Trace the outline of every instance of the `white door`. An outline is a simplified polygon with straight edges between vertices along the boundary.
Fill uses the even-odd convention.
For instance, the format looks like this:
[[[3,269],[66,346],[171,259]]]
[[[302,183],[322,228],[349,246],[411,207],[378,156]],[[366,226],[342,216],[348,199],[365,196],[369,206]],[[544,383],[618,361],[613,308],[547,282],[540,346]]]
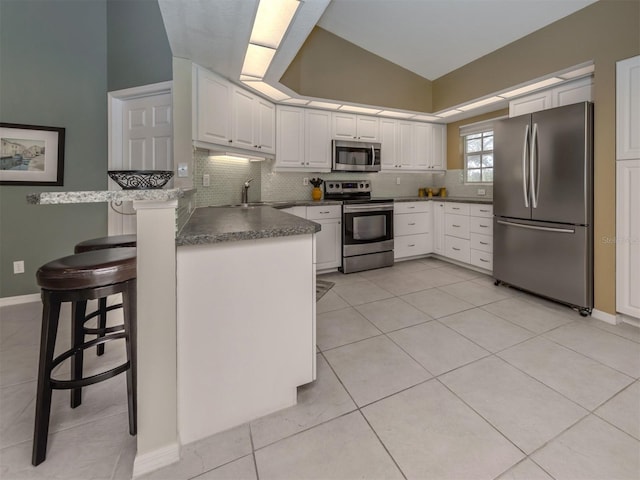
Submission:
[[[111,143],[118,146],[112,153],[109,169],[130,170],[173,170],[172,119],[172,95],[168,93],[159,94],[121,100],[114,115],[120,117],[113,124],[118,131],[112,131],[111,134],[121,139]],[[136,233],[136,217],[131,202],[124,202],[120,205],[113,205],[109,210],[109,235]],[[120,187],[109,179],[109,189],[119,189]]]

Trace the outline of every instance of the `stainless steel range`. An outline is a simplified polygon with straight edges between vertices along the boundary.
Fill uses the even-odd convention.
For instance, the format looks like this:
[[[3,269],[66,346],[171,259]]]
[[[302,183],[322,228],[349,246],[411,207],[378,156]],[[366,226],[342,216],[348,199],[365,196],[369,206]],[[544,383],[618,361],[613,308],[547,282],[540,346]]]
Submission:
[[[328,200],[339,200],[343,201],[342,214],[342,235],[343,255],[341,271],[345,273],[350,273],[394,265],[393,217],[394,199],[371,199],[371,184],[368,180],[328,181],[324,182],[324,198]]]

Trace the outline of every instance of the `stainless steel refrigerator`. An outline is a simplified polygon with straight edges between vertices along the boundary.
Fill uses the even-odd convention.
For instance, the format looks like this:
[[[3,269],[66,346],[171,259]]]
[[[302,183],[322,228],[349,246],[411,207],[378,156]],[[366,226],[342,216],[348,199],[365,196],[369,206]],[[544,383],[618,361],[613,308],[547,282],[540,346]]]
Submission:
[[[591,313],[593,306],[593,103],[585,102],[498,121],[494,124],[494,263],[493,274],[497,284],[504,283],[573,306],[584,316]]]

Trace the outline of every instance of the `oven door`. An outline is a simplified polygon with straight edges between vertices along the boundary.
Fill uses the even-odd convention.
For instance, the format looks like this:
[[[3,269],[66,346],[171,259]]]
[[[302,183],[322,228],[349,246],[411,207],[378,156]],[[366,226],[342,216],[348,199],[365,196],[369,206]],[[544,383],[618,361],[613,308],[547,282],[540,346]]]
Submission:
[[[377,143],[369,143],[333,140],[333,171],[340,171],[365,172],[373,172],[380,171],[381,167],[381,144]]]
[[[343,253],[345,257],[393,250],[393,204],[358,204],[350,205],[343,205]]]

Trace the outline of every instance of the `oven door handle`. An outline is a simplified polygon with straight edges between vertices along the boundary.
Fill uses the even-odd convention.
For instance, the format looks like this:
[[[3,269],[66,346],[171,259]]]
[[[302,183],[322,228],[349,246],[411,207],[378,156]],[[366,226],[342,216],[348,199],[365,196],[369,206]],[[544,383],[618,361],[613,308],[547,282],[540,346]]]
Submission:
[[[372,204],[368,205],[344,205],[343,209],[345,213],[372,212],[370,211],[393,211],[393,204]]]

